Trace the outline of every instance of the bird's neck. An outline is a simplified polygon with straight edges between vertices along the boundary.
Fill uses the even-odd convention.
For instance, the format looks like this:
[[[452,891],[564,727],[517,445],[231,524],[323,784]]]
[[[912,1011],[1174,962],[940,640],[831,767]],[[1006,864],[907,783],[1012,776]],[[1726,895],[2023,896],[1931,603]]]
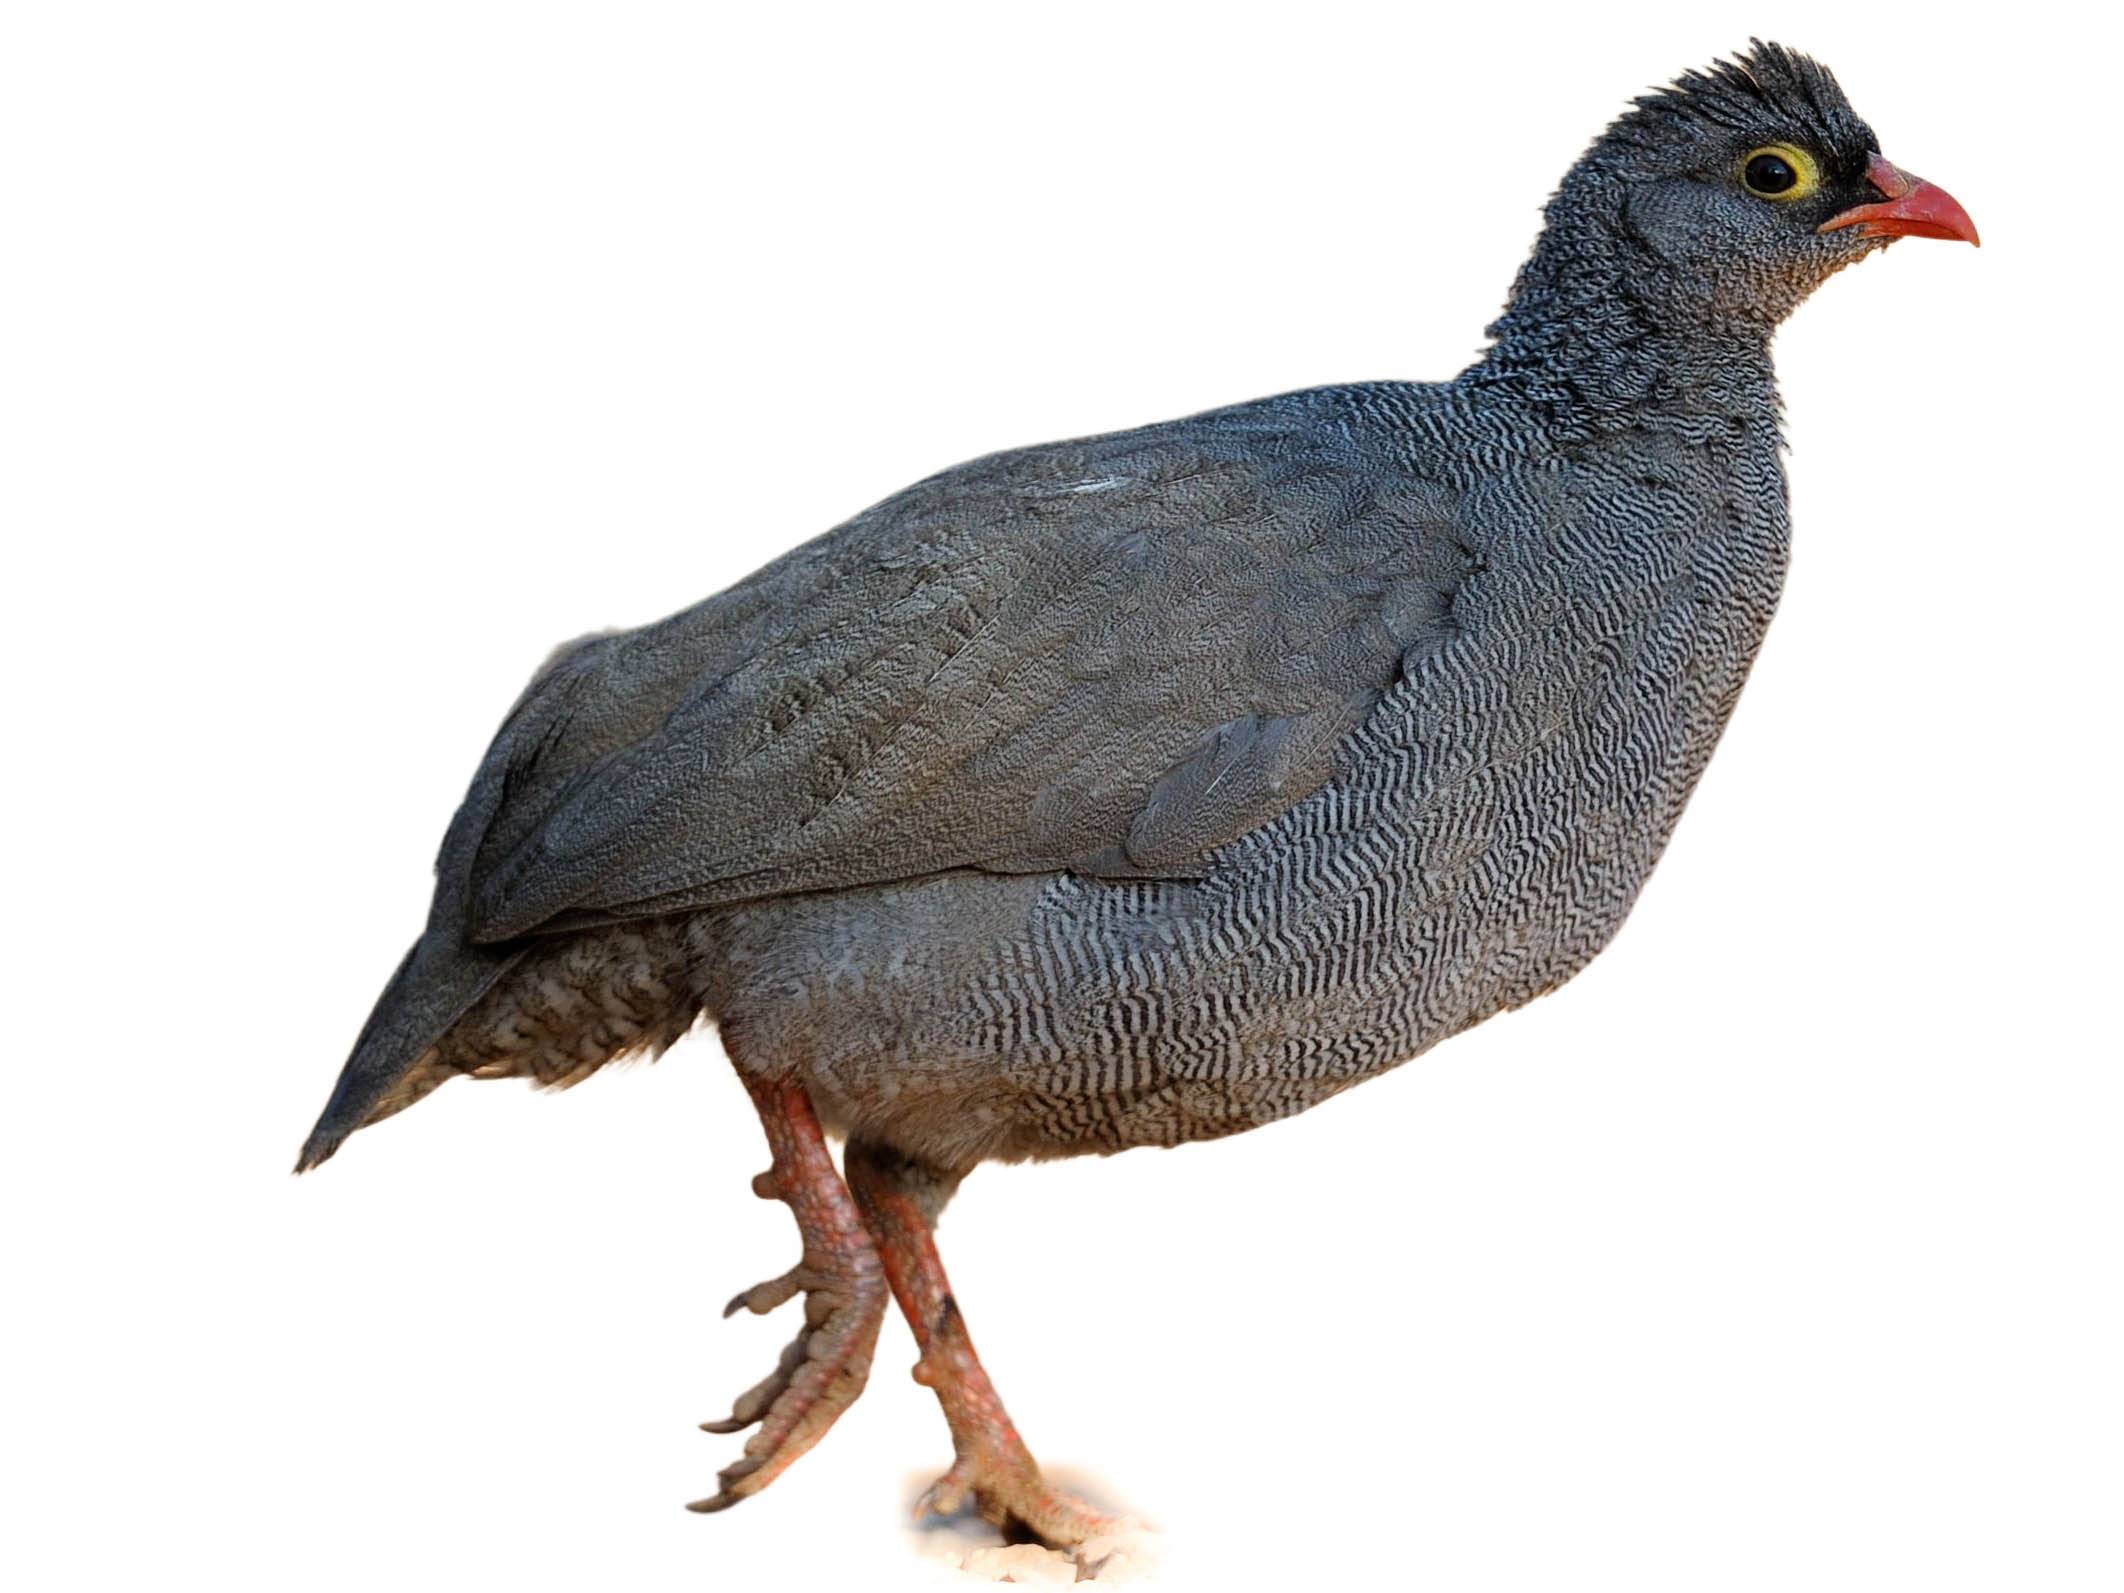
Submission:
[[[1470,388],[1512,390],[1562,432],[1595,432],[1640,422],[1647,411],[1672,406],[1699,407],[1775,422],[1777,400],[1766,325],[1721,320],[1677,291],[1663,273],[1647,270],[1638,245],[1598,219],[1573,223],[1553,217],[1516,282],[1504,314],[1488,329],[1493,344],[1460,380]]]

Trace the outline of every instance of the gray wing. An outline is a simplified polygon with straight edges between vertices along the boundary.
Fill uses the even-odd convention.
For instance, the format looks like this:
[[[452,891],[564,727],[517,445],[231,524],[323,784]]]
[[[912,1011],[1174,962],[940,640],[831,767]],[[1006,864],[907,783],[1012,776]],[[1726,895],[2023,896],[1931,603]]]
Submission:
[[[505,724],[445,845],[441,872],[475,942],[777,894],[880,883],[958,868],[1177,877],[1202,873],[1208,854],[1315,790],[1332,772],[1336,749],[1398,673],[1404,653],[1435,638],[1468,562],[1440,493],[1372,461],[1338,432],[1255,407],[1153,430],[990,457],[923,482],[694,609],[637,632],[588,639],[555,656]]]

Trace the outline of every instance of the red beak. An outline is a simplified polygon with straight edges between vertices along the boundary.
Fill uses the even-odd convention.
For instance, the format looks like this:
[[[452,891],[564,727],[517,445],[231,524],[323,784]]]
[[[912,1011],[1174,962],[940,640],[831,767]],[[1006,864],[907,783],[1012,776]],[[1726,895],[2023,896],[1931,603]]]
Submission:
[[[1904,172],[1877,153],[1872,155],[1867,176],[1884,198],[1884,202],[1857,206],[1837,214],[1821,224],[1816,231],[1823,233],[1857,225],[1860,237],[1911,236],[1981,243],[1975,226],[1961,205],[1944,189]]]

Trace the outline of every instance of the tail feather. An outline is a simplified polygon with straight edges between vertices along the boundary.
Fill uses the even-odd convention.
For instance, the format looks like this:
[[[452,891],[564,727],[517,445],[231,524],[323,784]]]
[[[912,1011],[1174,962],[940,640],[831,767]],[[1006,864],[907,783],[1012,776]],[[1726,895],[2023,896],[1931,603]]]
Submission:
[[[411,949],[380,996],[345,1065],[325,1109],[301,1151],[295,1172],[308,1171],[329,1158],[349,1135],[362,1126],[436,1042],[522,955],[521,949],[497,949],[465,944],[461,936],[431,929]]]

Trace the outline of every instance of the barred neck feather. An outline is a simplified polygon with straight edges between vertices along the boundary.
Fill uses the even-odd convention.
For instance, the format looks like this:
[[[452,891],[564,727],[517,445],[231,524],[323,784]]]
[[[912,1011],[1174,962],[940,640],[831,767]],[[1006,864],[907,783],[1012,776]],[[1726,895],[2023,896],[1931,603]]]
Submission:
[[[1565,430],[1597,429],[1642,418],[1647,408],[1694,401],[1774,415],[1777,403],[1769,347],[1773,325],[1717,317],[1688,281],[1663,270],[1645,242],[1630,231],[1615,180],[1596,168],[1580,167],[1550,204],[1543,233],[1517,278],[1503,315],[1487,329],[1493,343],[1460,380],[1471,388],[1510,387]]]

